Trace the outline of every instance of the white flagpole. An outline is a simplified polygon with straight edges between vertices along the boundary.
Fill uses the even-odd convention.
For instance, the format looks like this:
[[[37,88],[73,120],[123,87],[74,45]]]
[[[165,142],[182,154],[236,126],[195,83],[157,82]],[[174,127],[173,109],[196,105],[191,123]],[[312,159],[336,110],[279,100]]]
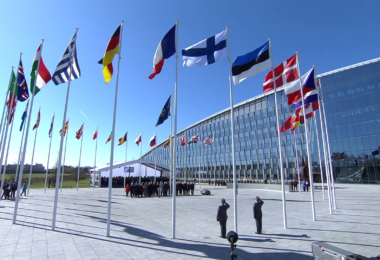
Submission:
[[[329,206],[329,210],[331,215],[333,214],[331,202],[331,186],[330,175],[329,170],[327,157],[326,146],[325,141],[326,143],[325,136],[323,126],[321,108],[321,103],[319,98],[318,96],[319,108],[320,106],[319,113],[320,120],[321,126],[322,138],[323,144],[324,154],[326,169],[327,184],[328,190]]]
[[[96,138],[95,156],[94,164],[93,179],[93,189],[94,191],[96,177],[95,175],[96,161],[97,149],[98,135]],[[97,128],[97,136],[98,134],[98,126]]]
[[[7,91],[5,96],[5,100],[3,110],[1,121],[0,128],[0,132],[1,130],[2,134],[4,133],[4,127],[6,124],[4,120],[5,110],[6,110],[6,106],[8,95],[10,91],[12,81],[13,69],[14,67],[12,66],[9,82]],[[3,135],[2,136],[0,140],[0,149],[2,146]],[[3,124],[4,122],[4,126]],[[17,78],[16,79],[17,81]]]
[[[7,149],[7,153],[5,158],[5,162],[3,168],[4,166],[3,171],[1,187],[1,191],[2,191],[6,169],[8,158],[9,150],[12,134],[13,125],[14,121],[14,117],[13,115],[13,119],[12,121],[10,133],[8,143]],[[15,114],[16,108],[18,107],[15,107],[15,109],[13,113],[14,114]],[[1,167],[0,169],[1,171]],[[4,143],[5,145],[5,142]]]
[[[14,101],[14,97],[12,97],[11,103],[7,113],[7,115],[4,123],[5,133],[4,135],[4,130],[3,128],[1,148],[0,167],[0,171],[3,165],[3,163],[2,165],[5,150],[6,140],[8,132],[9,125],[9,121],[11,117],[12,113],[12,110]],[[1,192],[3,191],[3,185],[5,176],[5,172],[4,171],[2,178],[0,193]],[[17,83],[18,69],[17,71],[16,78],[15,80],[13,94],[14,94],[17,87]],[[13,66],[9,85],[9,89],[10,89],[12,81]],[[20,62],[21,60],[22,52],[21,54],[20,52]],[[14,118],[15,114],[13,111],[13,116]]]
[[[119,45],[118,62],[118,67],[116,79],[115,99],[114,102],[113,124],[112,128],[111,147],[110,165],[110,169],[108,187],[108,200],[107,221],[107,232],[106,234],[108,238],[110,235],[110,226],[111,210],[112,188],[113,167],[114,153],[115,128],[116,119],[117,97],[118,89],[119,73],[121,56],[122,42],[123,25],[124,21],[121,22],[120,31],[120,41]]]
[[[67,93],[66,98],[64,113],[63,119],[63,123],[61,128],[62,132],[60,143],[59,156],[57,168],[56,182],[55,189],[55,195],[53,211],[52,224],[52,228],[53,232],[55,230],[56,222],[57,205],[58,201],[59,180],[60,178],[61,163],[62,157],[63,144],[65,133],[65,128],[67,109],[69,96],[71,80],[72,72],[72,60],[70,63],[70,75],[68,81]],[[76,37],[73,52],[71,53],[75,54],[76,45],[78,28],[76,28]],[[66,145],[67,143],[67,138],[66,140]],[[74,57],[71,58],[74,59]]]
[[[185,144],[184,148],[185,150],[185,170],[183,172],[183,180],[186,181],[187,169],[187,144],[188,146],[186,139],[186,130],[185,133]]]
[[[317,220],[316,219],[315,211],[314,192],[313,177],[312,163],[312,159],[310,155],[309,138],[308,133],[307,116],[305,110],[303,87],[303,83],[301,79],[300,68],[299,70],[298,52],[296,52],[297,54],[297,69],[300,80],[300,84],[302,103],[302,107],[304,118],[305,126],[306,146],[307,150],[308,166],[309,171],[310,187],[311,195],[312,209],[313,221]]]
[[[60,177],[61,177],[60,191],[62,192],[63,184],[64,171],[65,163],[66,151],[67,147],[68,135],[68,131],[67,129],[67,133],[65,145],[64,156],[62,168],[62,173]],[[64,135],[65,135],[63,131],[62,133]]]
[[[298,159],[297,144],[296,140],[295,129],[293,132],[294,136],[295,148],[296,154],[296,158],[297,170],[299,189],[299,193],[301,193],[301,185],[300,178],[299,163]]]
[[[200,165],[201,165],[200,159],[201,155],[201,147],[200,142],[201,144],[201,139],[199,136],[199,143],[198,141],[199,151],[198,161],[199,163],[199,186],[201,190],[201,169]]]
[[[30,126],[32,111],[33,107],[34,97],[37,79],[37,74],[39,73],[39,69],[41,57],[38,62],[37,69],[34,82],[31,100],[31,105],[29,109],[28,118],[28,122],[26,130],[26,134],[24,144],[23,151],[20,163],[20,171],[18,179],[18,185],[17,194],[15,200],[15,204],[13,218],[13,224],[17,223],[16,222],[18,209],[20,190],[21,192],[21,185],[24,167],[26,152],[27,147],[29,130]],[[42,57],[43,42],[44,42],[43,38],[40,47],[40,54]],[[16,81],[17,82],[17,78],[18,74],[17,72]],[[20,61],[21,59],[21,54],[20,56]],[[15,84],[17,87],[17,83]]]
[[[140,185],[141,183],[141,166],[142,152],[142,131],[141,133],[141,140],[140,144],[141,142],[140,151],[140,169],[139,180]]]
[[[31,181],[32,175],[32,166],[33,168],[34,155],[36,142],[37,136],[38,128],[37,126],[36,130],[34,143],[32,157],[30,168],[29,179],[28,184],[28,188],[27,193],[29,196],[30,188]]]
[[[156,152],[157,148],[155,151],[155,171],[154,182],[156,182],[156,154],[157,150]],[[156,144],[157,142],[157,132],[156,134]]]
[[[177,19],[176,24],[176,37],[175,41],[176,51],[176,70],[175,91],[175,102],[174,109],[175,113],[174,126],[174,137],[173,148],[174,146],[173,153],[173,180],[172,195],[173,193],[172,200],[172,238],[175,239],[176,235],[176,166],[175,168],[176,160],[176,145],[175,147],[177,132],[177,96],[178,74],[178,56],[179,58],[178,51],[178,26],[179,22]]]
[[[83,122],[83,127],[82,131],[83,131],[81,138],[80,154],[79,161],[78,171],[77,178],[77,190],[78,192],[79,182],[79,178],[80,170],[81,160],[82,146],[83,142],[84,128],[84,124]]]
[[[126,187],[126,169],[127,155],[127,140],[125,140],[126,144],[125,160],[124,173],[124,190]],[[126,135],[128,139],[128,134],[126,134]]]
[[[236,172],[235,153],[234,126],[234,117],[233,96],[232,75],[232,71],[231,58],[230,51],[229,30],[229,26],[227,26],[227,44],[228,50],[229,72],[230,94],[230,101],[231,119],[232,141],[232,155],[233,177],[233,190],[234,212],[234,226],[235,232],[237,232],[238,234],[237,205],[237,193]]]
[[[50,139],[49,149],[48,156],[47,164],[46,173],[45,180],[44,189],[44,193],[46,193],[46,188],[48,173],[49,165],[50,155],[51,147],[53,132],[54,124],[55,114],[54,112],[53,119],[53,125],[51,130]]]
[[[278,144],[280,159],[280,173],[281,177],[282,193],[283,214],[283,216],[284,228],[287,229],[287,216],[286,205],[285,188],[285,184],[283,168],[282,154],[281,135],[279,119],[278,114],[277,89],[276,91],[276,80],[274,69],[274,65],[272,52],[271,47],[271,40],[269,37],[269,44],[270,56],[272,63],[272,70],[274,82],[274,93],[275,101],[276,119],[278,135]]]
[[[17,165],[15,175],[15,180],[18,180],[18,175],[20,162],[21,152],[24,136],[25,130],[25,126],[23,126],[22,137],[20,145],[19,154],[17,162]]]
[[[319,161],[321,174],[322,187],[323,199],[324,201],[325,199],[325,191],[324,180],[323,171],[321,155],[320,150],[319,138],[318,127],[316,118],[316,114],[314,117],[314,119],[316,127],[317,142],[318,146]]]
[[[331,152],[329,143],[329,139],[327,123],[325,111],[324,100],[323,98],[322,85],[320,81],[320,91],[322,99],[320,103],[322,104],[323,110],[325,127],[326,137],[327,149],[328,155],[328,159],[330,166],[330,172],[332,188],[332,197],[334,208],[335,209],[337,209],[335,191],[335,184],[333,171],[331,159]]]
[[[171,191],[172,191],[171,187],[171,183],[173,171],[173,147],[172,143],[173,139],[172,133],[173,117],[172,111],[173,101],[172,94],[171,96],[170,113],[171,117],[171,121],[170,136],[170,144],[169,142],[170,156],[169,164],[170,169],[169,182],[169,196],[171,195]]]

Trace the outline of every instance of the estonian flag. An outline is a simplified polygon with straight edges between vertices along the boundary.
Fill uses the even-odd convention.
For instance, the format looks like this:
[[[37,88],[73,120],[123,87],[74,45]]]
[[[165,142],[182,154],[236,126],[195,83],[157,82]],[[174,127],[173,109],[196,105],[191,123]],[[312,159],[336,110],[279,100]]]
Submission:
[[[157,122],[156,127],[164,122],[171,114],[171,95],[165,104],[160,114],[159,118]]]
[[[242,56],[238,56],[235,60],[232,65],[232,72],[234,84],[235,86],[243,81],[248,78],[256,75],[272,67],[272,62],[270,56],[269,45],[269,41],[263,45],[255,50]]]

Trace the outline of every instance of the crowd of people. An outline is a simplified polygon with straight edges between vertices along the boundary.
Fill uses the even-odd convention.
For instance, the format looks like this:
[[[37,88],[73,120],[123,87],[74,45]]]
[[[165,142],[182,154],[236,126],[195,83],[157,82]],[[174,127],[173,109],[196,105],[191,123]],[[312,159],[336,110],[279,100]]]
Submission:
[[[169,178],[165,177],[156,177],[155,181],[153,176],[148,176],[144,177],[141,177],[141,183],[152,182],[169,182]],[[124,176],[118,176],[112,178],[112,186],[115,187],[124,187]],[[133,176],[135,177],[125,177],[125,182],[126,186],[127,184],[131,185],[133,183],[139,183],[139,177]],[[100,180],[100,187],[108,187],[109,177],[101,177]]]
[[[13,180],[9,180],[6,184],[5,182],[3,186],[3,191],[1,197],[1,201],[4,197],[5,200],[10,200],[15,198],[16,193],[18,185],[16,181],[14,183]],[[23,193],[26,197],[26,192],[27,186],[25,182],[23,185],[23,191],[20,195],[21,197]]]
[[[171,186],[168,182],[164,182],[145,182],[141,183],[135,182],[126,185],[125,191],[127,197],[155,197],[153,196],[159,197],[164,196],[162,197],[171,196]],[[181,196],[190,195],[194,195],[194,183],[181,182],[176,182],[176,196],[183,195]]]

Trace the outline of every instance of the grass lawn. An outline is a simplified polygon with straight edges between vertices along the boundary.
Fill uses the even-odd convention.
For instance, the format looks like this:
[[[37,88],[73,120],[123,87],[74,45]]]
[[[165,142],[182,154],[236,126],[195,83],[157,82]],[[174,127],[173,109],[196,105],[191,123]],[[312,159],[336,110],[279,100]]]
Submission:
[[[44,188],[44,181],[46,174],[41,173],[38,174],[32,174],[32,179],[31,188]],[[93,187],[89,186],[90,181],[89,178],[85,178],[87,179],[81,180],[79,182],[79,188],[91,188]],[[72,188],[76,188],[76,181],[74,180],[65,180],[64,178],[63,185],[64,186],[72,186]],[[14,179],[15,175],[13,174],[5,174],[5,180],[12,179]],[[41,182],[33,182],[34,177],[35,178],[43,178],[43,181]],[[48,174],[48,178],[52,179],[52,181],[54,177],[54,183],[55,181],[55,174]],[[29,175],[29,173],[23,173],[23,179],[28,177]],[[47,181],[47,185],[48,187],[48,183]]]

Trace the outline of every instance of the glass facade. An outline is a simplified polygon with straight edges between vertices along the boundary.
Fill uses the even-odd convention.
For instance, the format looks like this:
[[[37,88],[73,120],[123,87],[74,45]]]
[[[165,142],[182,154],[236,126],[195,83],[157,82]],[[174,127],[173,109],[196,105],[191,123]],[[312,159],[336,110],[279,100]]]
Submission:
[[[380,58],[371,61],[320,75],[324,96],[329,137],[335,178],[336,182],[374,182],[380,180],[380,160],[372,156],[372,151],[377,149],[380,145]],[[238,179],[269,180],[280,180],[279,169],[279,157],[278,140],[276,132],[276,112],[274,104],[274,95],[273,91],[253,98],[234,106],[236,171]],[[230,109],[226,109],[178,132],[176,144],[176,168],[189,179],[198,178],[199,171],[204,179],[232,179],[232,142]],[[294,178],[297,171],[296,154],[297,149],[299,165],[303,160],[307,161],[305,126],[299,126],[293,134],[290,130],[281,135],[284,174],[285,179]],[[319,138],[321,150],[323,168],[325,164],[320,127],[320,110],[315,117],[308,121],[310,136],[311,158],[315,173],[320,171],[316,131],[316,123],[319,130]],[[164,148],[164,141],[153,149],[143,155],[143,159],[155,161],[169,166],[169,148]],[[280,126],[294,111],[287,103],[287,98],[281,87],[277,90],[278,111]],[[180,140],[185,133],[187,140],[200,132],[200,143],[180,146]],[[214,133],[215,142],[206,148],[203,142],[204,138]]]
[[[372,152],[379,149],[380,143],[380,58],[365,62],[327,73],[322,74],[318,76],[321,80],[325,105],[330,144],[333,162],[333,169],[336,181],[345,182],[380,183],[380,155],[373,156]]]

